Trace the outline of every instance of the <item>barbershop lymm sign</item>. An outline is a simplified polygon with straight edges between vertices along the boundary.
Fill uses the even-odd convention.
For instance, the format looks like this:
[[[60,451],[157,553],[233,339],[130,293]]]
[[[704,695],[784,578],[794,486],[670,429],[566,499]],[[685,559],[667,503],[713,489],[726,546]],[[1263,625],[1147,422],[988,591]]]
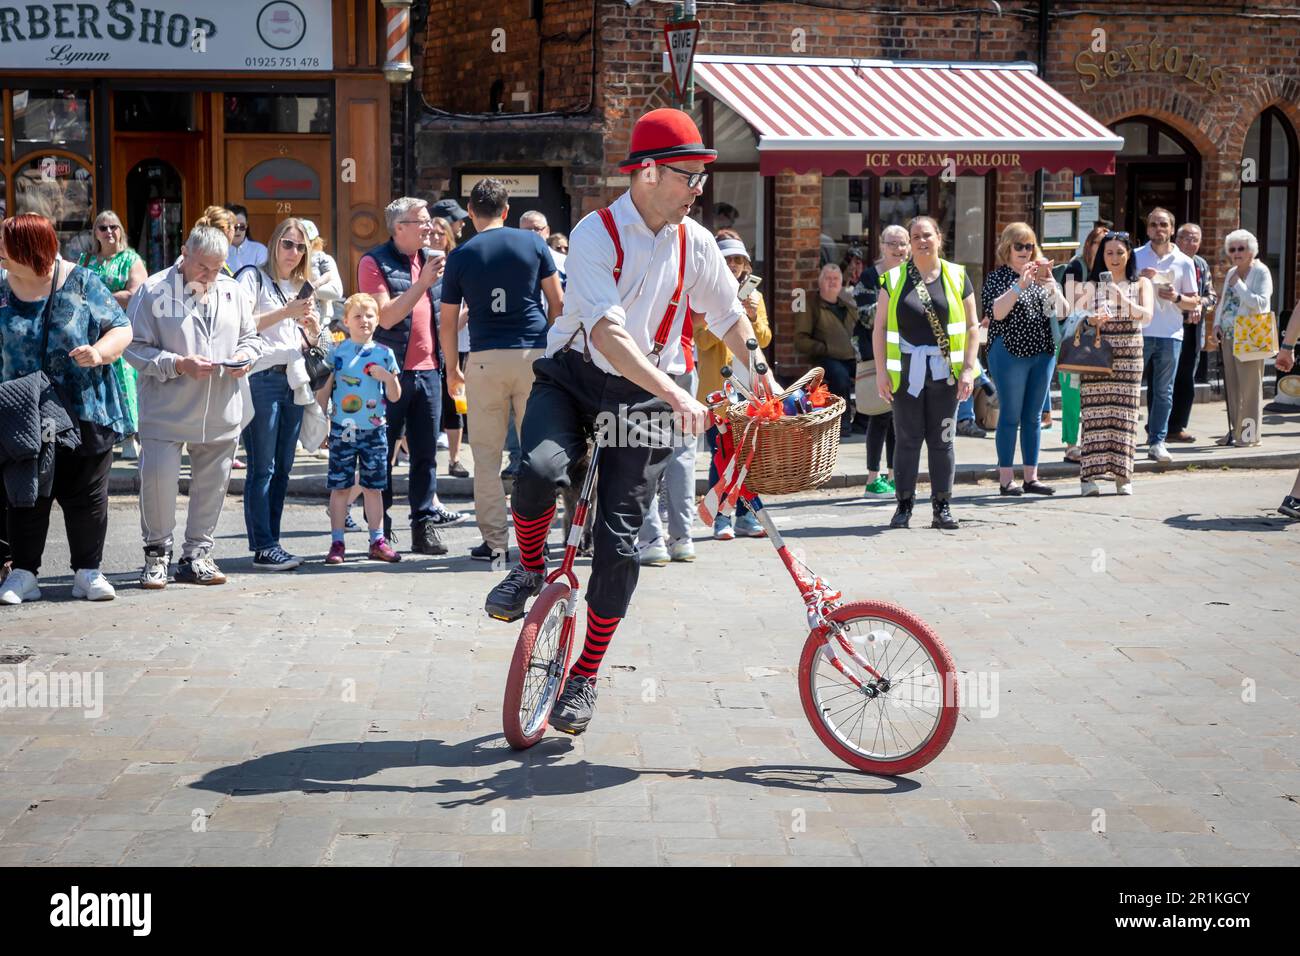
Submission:
[[[105,3],[55,2],[8,4],[0,0],[0,68],[31,70],[74,70],[133,69],[191,71],[230,70],[324,70],[332,69],[332,34],[329,0],[225,0],[211,7],[190,2],[148,5],[129,0],[109,0]]]

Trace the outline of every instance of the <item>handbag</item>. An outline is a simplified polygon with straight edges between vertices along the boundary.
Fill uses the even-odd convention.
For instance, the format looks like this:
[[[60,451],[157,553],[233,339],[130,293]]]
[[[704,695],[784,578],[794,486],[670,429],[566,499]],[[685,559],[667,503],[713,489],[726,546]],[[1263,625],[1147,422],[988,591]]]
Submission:
[[[333,372],[333,366],[327,357],[324,349],[318,344],[312,344],[306,335],[305,331],[299,326],[299,331],[304,343],[301,351],[308,376],[310,389],[314,393],[324,386]]]
[[[855,379],[855,399],[857,412],[869,416],[882,414],[891,410],[891,404],[880,397],[877,388],[877,376],[874,361],[861,361],[857,363]]]
[[[1268,312],[1236,317],[1233,327],[1233,337],[1232,350],[1234,359],[1241,362],[1272,358],[1279,352],[1279,345],[1277,323],[1273,312]]]
[[[1113,346],[1103,339],[1101,327],[1097,326],[1090,337],[1084,337],[1085,323],[1080,322],[1076,327],[1072,336],[1062,340],[1057,368],[1062,371],[1104,375],[1108,376],[1113,374]]]

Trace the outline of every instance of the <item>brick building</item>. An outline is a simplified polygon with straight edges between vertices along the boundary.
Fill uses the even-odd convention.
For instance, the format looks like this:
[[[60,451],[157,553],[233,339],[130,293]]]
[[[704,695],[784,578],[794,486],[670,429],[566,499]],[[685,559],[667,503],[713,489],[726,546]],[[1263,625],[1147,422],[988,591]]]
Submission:
[[[1203,252],[1223,279],[1223,237],[1240,223],[1260,237],[1262,259],[1274,270],[1278,312],[1290,312],[1297,290],[1297,131],[1300,127],[1300,13],[1274,0],[1234,9],[1211,3],[1122,2],[1028,3],[916,2],[885,4],[844,0],[842,10],[794,3],[700,4],[696,116],[708,144],[721,151],[698,214],[711,227],[722,203],[753,251],[777,332],[776,359],[794,371],[792,304],[796,289],[815,289],[817,266],[855,242],[873,247],[882,226],[924,211],[948,228],[948,254],[980,274],[992,267],[996,234],[1018,218],[1038,223],[1040,202],[1078,198],[1141,238],[1140,211],[1158,204],[1204,226]],[[425,105],[411,121],[409,187],[422,194],[463,196],[476,177],[490,171],[519,178],[512,212],[541,207],[561,232],[626,188],[614,165],[626,155],[632,122],[647,109],[674,103],[663,59],[666,4],[599,0],[509,0],[490,11],[430,0],[416,47],[417,78]],[[944,111],[960,103],[967,126],[985,114],[1004,117],[1023,103],[1027,126],[1040,134],[1049,94],[1020,93],[1025,71],[948,70],[931,79],[917,61],[1034,65],[1049,86],[1111,134],[1109,151],[1092,142],[1048,143],[1020,142],[1021,153],[976,153],[946,172],[928,162],[962,148],[960,139],[937,140],[929,154],[844,152],[833,157],[826,122],[815,122],[791,154],[772,137],[786,111],[773,73],[738,81],[738,64],[755,56],[799,61],[801,77],[819,60],[906,61],[914,68],[886,72],[869,87],[881,93],[835,101],[829,82],[808,79],[808,97],[854,121],[891,116],[904,128],[911,118],[891,97],[892,83],[933,87],[930,102],[942,128]],[[780,169],[773,165],[801,150],[807,155]]]

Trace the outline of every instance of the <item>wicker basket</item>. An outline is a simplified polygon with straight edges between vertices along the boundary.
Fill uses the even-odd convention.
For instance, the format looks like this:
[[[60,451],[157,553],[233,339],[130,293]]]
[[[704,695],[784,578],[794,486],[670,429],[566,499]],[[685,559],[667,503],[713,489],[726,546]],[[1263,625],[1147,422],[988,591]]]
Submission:
[[[738,451],[740,464],[744,462],[755,439],[757,443],[744,484],[753,492],[766,495],[789,494],[815,489],[829,479],[836,465],[840,437],[841,417],[845,409],[844,399],[837,397],[830,404],[807,413],[773,420],[755,419],[744,414],[744,405],[728,407],[728,418],[736,443],[744,442]],[[824,372],[820,367],[812,369],[781,394],[782,399],[800,387],[812,392],[822,381]]]

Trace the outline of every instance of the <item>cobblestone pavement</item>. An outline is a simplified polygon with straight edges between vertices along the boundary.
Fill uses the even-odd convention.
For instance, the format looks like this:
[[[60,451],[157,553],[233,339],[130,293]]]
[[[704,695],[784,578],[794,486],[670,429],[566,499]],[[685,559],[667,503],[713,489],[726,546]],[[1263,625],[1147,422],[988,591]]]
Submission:
[[[1300,829],[1300,675],[1296,583],[1300,576],[1300,527],[1273,513],[1294,474],[1238,471],[1139,476],[1134,498],[1078,499],[1069,481],[1055,499],[1002,499],[989,483],[958,488],[959,532],[884,530],[892,505],[825,491],[776,501],[772,512],[810,564],[852,596],[895,599],[930,621],[986,696],[971,695],[950,745],[937,761],[904,779],[869,778],[837,763],[804,721],[794,677],[806,627],[801,603],[766,541],[699,542],[696,564],[644,569],[635,602],[606,659],[593,728],[579,739],[552,736],[524,755],[509,751],[499,734],[503,680],[518,628],[485,620],[481,602],[499,574],[465,556],[478,537],[471,523],[448,533],[455,555],[380,567],[356,558],[339,570],[319,563],[329,542],[321,503],[295,503],[286,511],[286,544],[315,560],[290,576],[250,573],[237,498],[222,518],[218,557],[233,579],[226,587],[142,592],[131,583],[139,558],[134,502],[115,500],[106,568],[120,585],[119,600],[98,606],[72,600],[58,515],[47,556],[46,601],[0,610],[0,673],[92,671],[103,675],[102,715],[33,704],[0,710],[0,864],[989,864],[1296,864]]]

